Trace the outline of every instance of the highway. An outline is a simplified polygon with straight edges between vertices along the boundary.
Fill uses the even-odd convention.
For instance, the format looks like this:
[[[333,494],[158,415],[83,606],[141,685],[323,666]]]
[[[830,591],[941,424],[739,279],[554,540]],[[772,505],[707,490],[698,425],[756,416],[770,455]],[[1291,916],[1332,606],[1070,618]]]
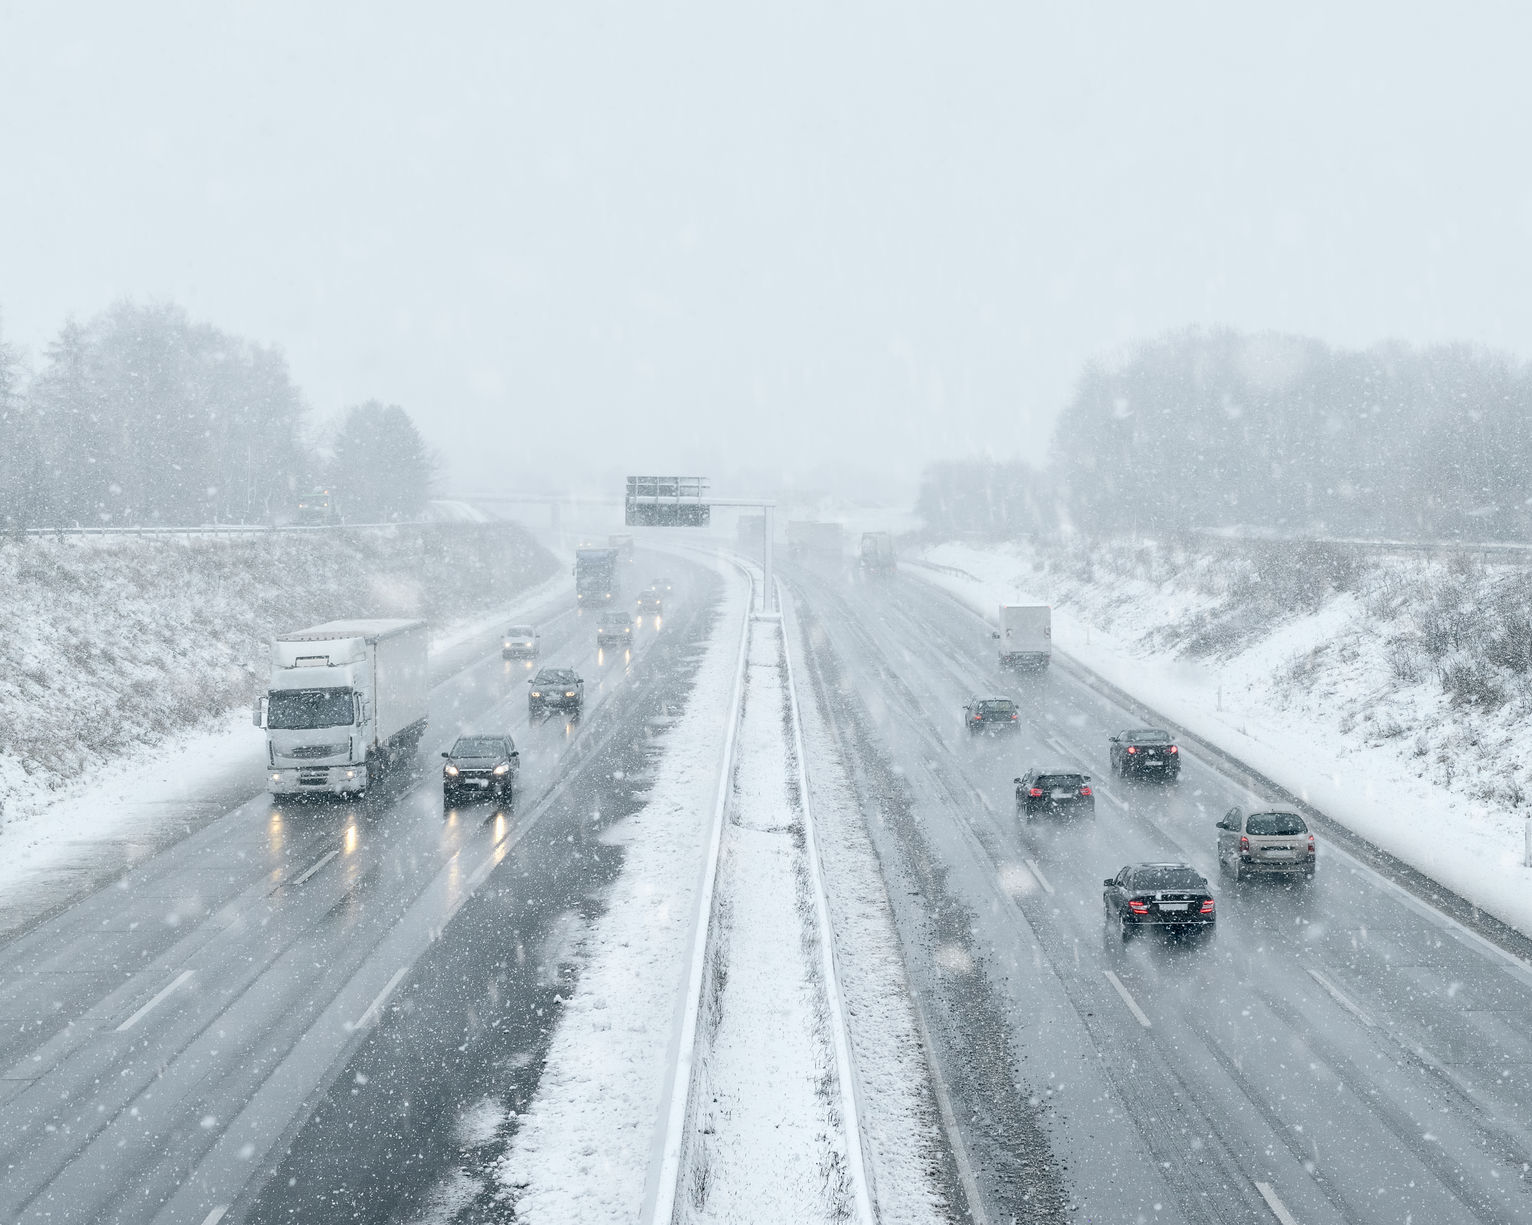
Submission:
[[[481,886],[535,876],[545,887],[481,927],[536,974],[558,917],[583,903],[618,866],[592,850],[594,834],[641,802],[642,771],[613,769],[613,762],[641,758],[648,723],[675,702],[693,644],[705,635],[717,577],[705,569],[666,558],[677,585],[662,626],[641,625],[631,651],[596,652],[592,619],[575,612],[573,594],[540,612],[544,663],[576,666],[587,681],[585,717],[527,721],[525,664],[501,661],[498,640],[481,642],[432,692],[430,729],[415,769],[388,780],[359,803],[312,801],[277,804],[259,794],[208,820],[117,879],[13,934],[0,949],[0,1138],[0,1220],[19,1222],[254,1220],[292,1207],[258,1203],[258,1192],[349,1060],[366,1055],[368,1040],[394,1011],[437,1020],[473,1003],[460,976],[446,992],[432,989],[442,963],[428,956],[459,909],[497,895]],[[522,753],[521,787],[514,806],[443,809],[437,754],[461,730],[511,730]],[[417,1190],[414,1167],[396,1162],[384,1126],[370,1145],[304,1143],[303,1159],[350,1173],[375,1212],[389,1216]],[[415,1079],[471,1093],[471,1069],[440,1076],[440,1050],[379,1081],[381,1093],[408,1092]],[[347,1190],[344,1180],[320,1179],[294,1188],[319,1198],[298,1206],[299,1219],[322,1219]],[[630,592],[658,575],[640,563],[625,576]],[[543,994],[532,988],[517,997],[533,1017]],[[382,1112],[408,1132],[422,1114]],[[545,1016],[527,1037],[532,1053],[552,1022]],[[416,1098],[420,1112],[442,1104],[426,1094]]]
[[[937,1068],[954,1099],[955,1151],[972,1168],[983,1219],[1190,1222],[1509,1222],[1530,1219],[1532,973],[1525,962],[1486,942],[1323,842],[1314,885],[1221,879],[1214,860],[1214,823],[1228,807],[1255,799],[1239,781],[1189,752],[1179,784],[1125,782],[1108,773],[1107,736],[1141,721],[1056,667],[1039,678],[1000,673],[984,622],[914,576],[858,584],[796,568],[788,572],[814,651],[819,686],[861,775],[861,798],[884,868],[914,990],[932,1030]],[[1219,899],[1219,934],[1211,947],[1143,937],[1125,947],[1103,922],[1101,881],[1129,861],[1187,860],[1207,874]],[[1031,765],[1080,767],[1095,776],[1096,820],[1019,827],[1010,780]],[[1024,707],[1019,736],[973,740],[960,722],[963,698],[977,692],[1012,694]]]

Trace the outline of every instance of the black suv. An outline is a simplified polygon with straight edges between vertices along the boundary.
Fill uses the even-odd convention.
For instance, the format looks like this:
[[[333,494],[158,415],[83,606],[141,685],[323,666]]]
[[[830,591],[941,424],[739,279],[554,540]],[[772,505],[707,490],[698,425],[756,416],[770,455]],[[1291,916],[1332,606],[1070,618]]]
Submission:
[[[1212,936],[1216,924],[1215,903],[1207,881],[1195,868],[1183,863],[1142,863],[1123,867],[1115,877],[1103,881],[1104,912],[1108,930],[1115,926],[1122,941],[1128,941],[1139,929],[1156,928],[1174,933],[1187,933]]]
[[[494,798],[509,803],[514,796],[514,785],[519,769],[519,754],[510,735],[488,734],[472,734],[458,737],[451,750],[442,753],[446,761],[443,768],[443,801],[450,805],[455,798],[474,795]]]
[[[1113,771],[1121,777],[1156,776],[1168,781],[1177,779],[1180,771],[1180,759],[1179,750],[1170,733],[1162,729],[1139,728],[1125,730],[1110,738],[1110,760]]]
[[[1032,770],[1022,777],[1014,778],[1017,816],[1027,821],[1038,815],[1059,816],[1081,815],[1095,817],[1095,800],[1088,775],[1073,772]]]
[[[1019,712],[1015,702],[1007,698],[982,698],[974,695],[964,706],[964,725],[971,734],[992,731],[1020,731]]]
[[[562,709],[579,713],[583,706],[584,681],[572,669],[544,667],[529,682],[529,714],[535,717],[551,709]]]

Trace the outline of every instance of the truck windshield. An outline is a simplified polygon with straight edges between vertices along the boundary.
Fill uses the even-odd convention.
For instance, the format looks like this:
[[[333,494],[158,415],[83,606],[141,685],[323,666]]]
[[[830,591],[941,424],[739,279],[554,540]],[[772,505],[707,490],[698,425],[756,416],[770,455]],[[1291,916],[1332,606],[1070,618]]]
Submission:
[[[274,691],[269,694],[267,728],[283,730],[313,729],[353,724],[354,708],[351,689],[342,689],[286,690]]]

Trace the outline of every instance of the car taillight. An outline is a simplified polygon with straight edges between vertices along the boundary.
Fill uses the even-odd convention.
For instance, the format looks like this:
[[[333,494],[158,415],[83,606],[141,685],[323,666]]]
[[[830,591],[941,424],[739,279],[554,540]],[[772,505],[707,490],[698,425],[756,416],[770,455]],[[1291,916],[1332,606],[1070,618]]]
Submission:
[[[1038,787],[1029,788],[1028,795],[1031,797],[1041,797],[1043,793],[1042,789]]]
[[[972,716],[973,721],[982,721],[982,714],[976,714]]]
[[[1308,853],[1311,857],[1316,854],[1316,848],[1314,836],[1309,833],[1308,840]]]
[[[1136,754],[1138,750],[1136,746],[1128,746],[1126,750],[1127,754]]]
[[[1209,914],[1213,912],[1214,908],[1214,899],[1208,898],[1202,902],[1200,913],[1205,914]]]
[[[1019,716],[1017,712],[1013,712],[1010,717],[1012,721],[1018,720]]]
[[[1240,839],[1240,852],[1243,854],[1248,854],[1250,850],[1250,845],[1248,837],[1242,835]]]
[[[1147,902],[1132,900],[1128,904],[1129,908],[1133,913],[1143,915],[1148,913],[1149,909]]]
[[[1088,786],[1082,786],[1079,791],[1080,796],[1085,797],[1091,797],[1093,794],[1092,789]]]
[[[1169,745],[1167,752],[1171,754],[1175,754],[1178,753],[1178,749],[1176,745]]]

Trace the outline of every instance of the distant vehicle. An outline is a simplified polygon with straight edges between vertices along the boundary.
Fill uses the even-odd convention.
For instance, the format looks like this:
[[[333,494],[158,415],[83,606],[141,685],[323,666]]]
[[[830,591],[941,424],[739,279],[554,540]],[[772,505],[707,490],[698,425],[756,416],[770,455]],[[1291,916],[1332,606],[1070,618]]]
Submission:
[[[630,562],[635,561],[635,540],[631,534],[610,534],[608,544],[617,553],[619,560]]]
[[[1157,776],[1167,781],[1179,778],[1180,766],[1179,750],[1170,733],[1162,729],[1139,728],[1122,731],[1110,738],[1109,750],[1112,769],[1121,777]]]
[[[999,662],[1002,667],[1021,669],[1045,669],[1051,661],[1051,607],[1046,605],[1003,605],[999,607],[998,621],[999,629],[991,634],[999,643]]]
[[[620,611],[607,611],[601,613],[598,619],[596,637],[598,648],[614,645],[623,645],[631,640],[633,629],[632,617],[628,613]]]
[[[837,522],[794,520],[787,523],[787,547],[789,555],[798,560],[821,560],[842,563],[846,551],[844,526]]]
[[[296,509],[296,521],[299,525],[310,526],[322,526],[338,524],[340,520],[339,501],[330,489],[315,489],[299,497]]]
[[[869,576],[885,576],[894,573],[897,567],[892,534],[886,531],[863,532],[859,553],[859,562],[862,572]]]
[[[578,603],[583,606],[609,604],[620,592],[621,585],[618,570],[618,550],[611,548],[577,548],[574,575]]]
[[[503,637],[502,655],[504,659],[535,659],[540,652],[540,633],[534,626],[525,624],[509,626]]]
[[[273,794],[361,794],[394,763],[413,757],[427,725],[429,688],[428,629],[422,620],[363,620],[330,622],[279,636],[273,643],[270,688],[254,711],[254,723],[268,731],[269,788]]]
[[[673,582],[671,578],[667,576],[659,579],[653,585],[654,588],[668,594],[673,591]]]
[[[1246,813],[1236,806],[1217,823],[1219,869],[1232,875],[1236,883],[1249,875],[1303,876],[1307,880],[1313,880],[1318,862],[1314,836],[1301,815],[1292,809],[1276,808]]]
[[[543,667],[529,682],[529,714],[535,717],[543,714],[551,708],[572,711],[578,714],[583,706],[584,681],[573,669]]]
[[[663,611],[663,592],[656,586],[652,586],[639,594],[636,600],[636,612],[641,616],[646,614],[661,615]]]
[[[1028,822],[1038,816],[1070,816],[1079,815],[1095,817],[1095,800],[1089,775],[1074,772],[1033,770],[1014,780],[1017,816]]]
[[[1020,732],[1019,711],[1015,702],[1008,698],[984,698],[974,695],[964,706],[964,725],[971,734],[998,731]]]
[[[1156,928],[1169,932],[1213,936],[1216,924],[1215,901],[1207,881],[1195,868],[1183,863],[1143,863],[1123,867],[1115,877],[1103,881],[1104,912],[1108,930],[1114,927],[1124,943],[1140,930]]]
[[[519,771],[519,754],[510,735],[489,734],[461,735],[449,750],[441,754],[446,759],[443,769],[443,800],[450,805],[457,797],[481,795],[507,802],[513,800],[515,781]]]

